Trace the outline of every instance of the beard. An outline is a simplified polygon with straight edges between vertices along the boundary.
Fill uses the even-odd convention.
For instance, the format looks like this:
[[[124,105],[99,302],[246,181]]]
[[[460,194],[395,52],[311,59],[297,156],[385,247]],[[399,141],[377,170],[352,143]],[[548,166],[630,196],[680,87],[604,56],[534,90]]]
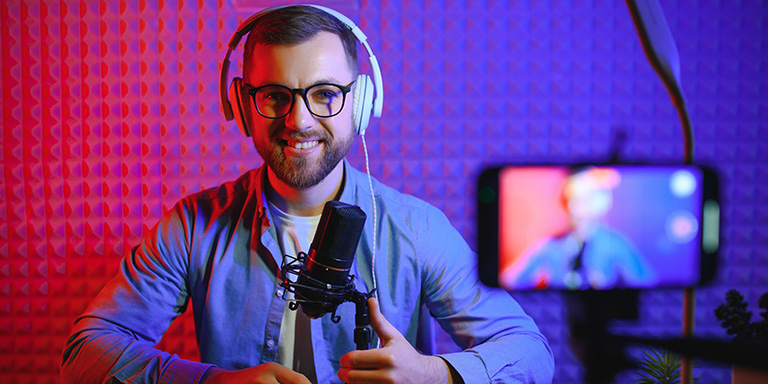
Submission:
[[[312,159],[304,157],[296,157],[286,158],[283,146],[275,143],[276,139],[272,138],[269,142],[253,141],[257,151],[267,165],[282,182],[295,189],[307,189],[316,185],[326,178],[346,155],[349,151],[354,141],[354,135],[347,137],[333,138],[325,132],[320,138],[323,151],[319,159]],[[300,139],[307,134],[296,134],[293,138]]]

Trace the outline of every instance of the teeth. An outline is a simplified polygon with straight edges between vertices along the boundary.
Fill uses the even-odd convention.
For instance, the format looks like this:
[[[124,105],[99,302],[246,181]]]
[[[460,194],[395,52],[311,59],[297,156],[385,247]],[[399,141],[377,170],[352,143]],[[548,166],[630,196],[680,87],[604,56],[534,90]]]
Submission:
[[[307,142],[289,142],[288,144],[292,147],[298,149],[307,149],[315,146],[320,142],[318,141],[309,141]]]

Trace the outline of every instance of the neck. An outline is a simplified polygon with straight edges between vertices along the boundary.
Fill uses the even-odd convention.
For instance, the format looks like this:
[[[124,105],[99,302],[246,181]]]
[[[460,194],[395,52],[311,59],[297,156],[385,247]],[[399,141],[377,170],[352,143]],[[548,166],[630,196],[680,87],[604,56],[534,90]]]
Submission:
[[[321,215],[325,204],[328,201],[337,199],[340,193],[344,174],[344,162],[340,161],[331,173],[317,185],[304,189],[297,189],[290,186],[279,180],[271,169],[267,167],[267,172],[268,184],[265,189],[266,196],[270,202],[286,213],[297,216],[316,216]]]
[[[576,223],[572,232],[573,235],[582,243],[591,237],[595,231],[597,226],[597,222],[589,220],[583,219],[583,221]]]

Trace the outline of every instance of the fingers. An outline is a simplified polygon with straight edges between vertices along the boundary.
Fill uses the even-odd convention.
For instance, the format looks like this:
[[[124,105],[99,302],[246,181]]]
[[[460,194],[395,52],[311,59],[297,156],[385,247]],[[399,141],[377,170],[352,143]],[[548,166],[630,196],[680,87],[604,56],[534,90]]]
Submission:
[[[386,346],[392,340],[398,337],[402,337],[399,331],[393,326],[387,320],[380,311],[377,300],[378,299],[372,298],[368,299],[370,322],[371,326],[378,336],[382,343],[382,346]]]
[[[272,362],[234,371],[229,371],[213,367],[208,370],[203,378],[203,382],[212,384],[269,383],[294,384],[312,384],[305,376],[279,364]]]
[[[374,349],[376,350],[357,351],[353,351],[344,355],[340,360],[341,366],[337,373],[339,379],[348,384],[377,383],[383,383],[394,382],[392,379],[396,364],[395,357],[385,349]]]
[[[266,365],[277,382],[281,383],[290,384],[312,384],[305,376],[286,367],[276,363],[268,363],[264,365]]]
[[[415,352],[399,331],[383,316],[379,309],[377,300],[372,298],[368,300],[370,321],[371,326],[381,340],[382,348],[362,351],[352,351],[342,356],[340,360],[341,369],[337,372],[339,379],[349,384],[395,382],[398,375],[399,367],[406,366],[409,359]]]
[[[288,370],[291,372],[281,373],[276,373],[275,378],[279,383],[290,384],[313,384],[305,376],[296,372]]]
[[[395,365],[395,360],[393,355],[388,351],[381,349],[373,349],[375,350],[357,351],[352,351],[342,356],[340,360],[340,364],[342,368],[357,369],[376,369],[384,367],[391,367]]]
[[[350,370],[342,368],[337,374],[340,380],[347,384],[386,383],[391,383],[395,382],[394,378],[391,375],[391,371],[383,370]]]

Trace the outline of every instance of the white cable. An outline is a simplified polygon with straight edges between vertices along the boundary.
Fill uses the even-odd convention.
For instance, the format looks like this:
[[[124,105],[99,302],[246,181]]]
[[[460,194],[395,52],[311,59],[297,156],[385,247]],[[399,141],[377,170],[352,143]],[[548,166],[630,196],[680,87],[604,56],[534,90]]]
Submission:
[[[372,200],[373,216],[373,224],[372,231],[373,243],[371,267],[372,278],[373,280],[374,297],[378,297],[377,284],[375,269],[376,253],[377,244],[376,239],[377,217],[377,213],[375,197],[370,170],[369,159],[364,132],[361,136],[364,152],[366,171]],[[381,341],[377,336],[377,348],[381,348]]]
[[[375,270],[376,250],[377,246],[376,237],[377,215],[375,196],[373,189],[372,181],[369,162],[369,158],[367,149],[367,145],[365,139],[365,134],[362,134],[361,136],[364,152],[366,170],[371,197],[372,201],[373,213],[373,232],[372,230],[373,238],[372,259],[371,266],[372,270],[373,286],[374,292],[377,288],[377,284]],[[373,296],[377,296],[375,291]]]

